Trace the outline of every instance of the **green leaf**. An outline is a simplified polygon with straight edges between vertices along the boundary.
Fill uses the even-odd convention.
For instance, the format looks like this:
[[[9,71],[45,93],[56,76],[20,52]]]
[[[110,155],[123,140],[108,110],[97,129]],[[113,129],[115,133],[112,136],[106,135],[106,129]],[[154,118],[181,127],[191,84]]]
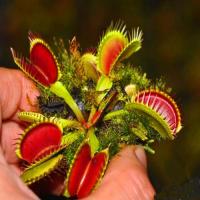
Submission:
[[[78,106],[70,94],[65,87],[61,82],[57,81],[56,83],[51,85],[50,90],[51,92],[64,99],[65,101],[72,110],[76,116],[79,121],[83,123],[84,122],[85,122],[83,115]]]
[[[140,112],[142,114],[149,118],[150,123],[149,121],[151,127],[155,129],[161,136],[162,138],[167,139],[165,138],[174,139],[174,136],[173,136],[170,128],[166,122],[166,121],[161,118],[155,111],[148,107],[142,104],[136,103],[130,103],[126,105],[125,108],[126,109],[129,111],[130,110],[136,110]]]
[[[21,112],[18,114],[18,118],[23,121],[30,122],[42,122],[48,119],[49,118],[47,118],[43,115],[39,113],[33,112]]]
[[[121,116],[126,115],[129,113],[127,110],[118,110],[110,112],[104,116],[103,120],[105,121],[113,119],[113,118]]]
[[[98,151],[99,147],[99,141],[96,136],[94,132],[95,132],[93,127],[91,127],[88,131],[87,135],[89,139],[89,143],[91,150],[91,156],[93,157],[96,152]]]
[[[97,81],[99,76],[98,72],[96,68],[97,62],[96,56],[95,56],[91,53],[88,53],[84,54],[81,58],[81,63],[83,66],[85,73],[85,75],[89,78],[94,79],[92,80]]]
[[[106,76],[102,75],[99,79],[97,83],[96,90],[97,91],[101,92],[105,91],[105,92],[99,95],[98,95],[97,99],[97,103],[99,104],[103,98],[104,98],[107,93],[111,88],[113,84],[110,78]]]
[[[68,146],[74,142],[82,136],[84,135],[84,132],[79,131],[75,131],[75,132],[68,133],[68,134],[63,136],[62,139],[62,140],[61,144],[67,146]]]
[[[142,130],[138,128],[131,128],[132,132],[137,136],[143,141],[147,140],[148,139],[146,135],[148,134]]]
[[[29,168],[25,170],[21,176],[22,180],[28,185],[29,185],[47,176],[52,172],[58,168],[62,161],[64,156],[61,154],[58,155],[44,162],[39,164],[40,165],[34,165],[33,167],[29,167]]]
[[[58,123],[61,124],[62,127],[64,128],[68,127],[66,128],[73,128],[82,129],[82,127],[81,123],[77,122],[79,121],[74,120],[59,118],[58,119]]]

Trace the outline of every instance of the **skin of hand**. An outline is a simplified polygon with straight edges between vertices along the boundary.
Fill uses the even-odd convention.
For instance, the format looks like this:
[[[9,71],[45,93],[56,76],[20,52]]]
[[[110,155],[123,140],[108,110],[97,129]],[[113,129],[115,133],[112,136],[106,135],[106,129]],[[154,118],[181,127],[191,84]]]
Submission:
[[[18,167],[19,163],[19,159],[16,157],[15,150],[15,144],[14,146],[15,139],[19,137],[19,134],[23,132],[23,124],[17,119],[17,113],[21,111],[37,111],[36,99],[39,94],[34,84],[29,79],[25,77],[23,73],[17,70],[13,70],[0,67],[0,92],[1,90],[0,99],[0,137],[1,141],[0,146],[0,199],[27,199],[39,199],[19,178],[20,171]],[[123,149],[119,154],[114,157],[110,163],[107,171],[99,187],[88,197],[83,200],[98,200],[102,199],[119,200],[150,200],[154,199],[155,192],[148,178],[146,170],[146,159],[144,151],[141,147],[129,146]]]

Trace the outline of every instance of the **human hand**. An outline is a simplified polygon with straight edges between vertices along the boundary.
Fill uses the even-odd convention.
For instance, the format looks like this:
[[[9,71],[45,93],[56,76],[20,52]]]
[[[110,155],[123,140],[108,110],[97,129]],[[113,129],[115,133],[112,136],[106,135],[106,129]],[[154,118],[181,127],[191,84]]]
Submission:
[[[34,111],[36,108],[29,103],[27,99],[36,99],[36,96],[39,95],[35,87],[31,81],[26,78],[20,71],[15,70],[11,70],[3,68],[0,68],[0,92],[1,90],[0,99],[0,136],[1,140],[0,151],[0,199],[35,199],[39,198],[30,190],[25,186],[18,176],[19,176],[20,171],[18,167],[19,161],[15,153],[15,145],[13,145],[18,137],[23,130],[17,118],[17,113],[21,110],[30,110]]]
[[[21,173],[18,167],[19,161],[15,154],[15,145],[13,145],[14,141],[23,130],[22,125],[17,118],[17,113],[22,110],[31,111],[38,110],[34,103],[39,94],[34,84],[19,71],[15,70],[9,70],[4,68],[0,68],[0,128],[1,137],[0,156],[0,199],[38,199],[38,197],[30,190],[25,185],[18,176]],[[86,200],[110,199],[119,200],[152,200],[155,192],[148,178],[146,171],[146,159],[144,151],[141,148],[130,146],[125,148],[112,160],[102,181],[97,190],[92,193]]]

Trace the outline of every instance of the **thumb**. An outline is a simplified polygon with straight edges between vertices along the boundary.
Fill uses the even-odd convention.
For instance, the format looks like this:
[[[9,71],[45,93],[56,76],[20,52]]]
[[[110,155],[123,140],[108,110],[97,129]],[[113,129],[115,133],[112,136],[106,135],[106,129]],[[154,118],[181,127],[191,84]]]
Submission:
[[[100,185],[97,190],[92,193],[88,200],[108,199],[119,200],[150,200],[154,199],[155,192],[151,184],[146,171],[146,158],[144,150],[140,147],[136,146],[127,146],[113,158],[109,165],[108,169]]]

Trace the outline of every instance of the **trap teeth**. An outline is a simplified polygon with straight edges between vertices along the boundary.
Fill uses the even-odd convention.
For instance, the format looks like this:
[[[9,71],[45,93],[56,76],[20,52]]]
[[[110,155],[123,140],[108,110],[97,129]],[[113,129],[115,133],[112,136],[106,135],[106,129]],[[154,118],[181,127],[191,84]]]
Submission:
[[[123,23],[120,23],[120,25],[110,27],[102,38],[99,45],[97,55],[97,69],[103,74],[107,76],[109,76],[114,66],[121,61],[129,57],[135,52],[136,52],[141,48],[142,40],[142,33],[138,28],[131,33],[127,34],[126,27]]]
[[[138,110],[143,112],[143,113],[147,114],[153,118],[157,121],[160,121],[158,123],[164,127],[168,133],[168,136],[172,138],[180,131],[181,127],[181,121],[180,112],[174,100],[168,95],[163,92],[156,90],[146,90],[138,92],[133,101],[133,107]],[[153,121],[152,126],[157,127]],[[162,135],[165,137],[166,134]]]

